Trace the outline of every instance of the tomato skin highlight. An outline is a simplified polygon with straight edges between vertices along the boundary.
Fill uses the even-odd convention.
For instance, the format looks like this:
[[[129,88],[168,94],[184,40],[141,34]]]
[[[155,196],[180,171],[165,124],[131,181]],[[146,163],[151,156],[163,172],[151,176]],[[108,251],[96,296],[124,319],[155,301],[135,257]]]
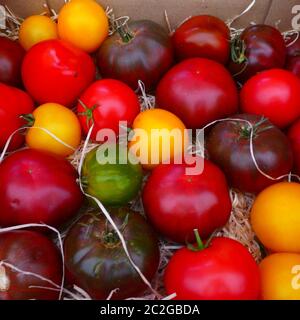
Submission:
[[[267,70],[277,68],[284,68],[286,57],[286,48],[284,39],[279,30],[271,26],[259,24],[258,25],[250,26],[244,30],[238,39],[244,44],[239,43],[241,54],[237,53],[237,60],[241,60],[241,62],[233,61],[229,64],[229,68],[237,81],[243,83],[258,73]],[[245,46],[245,50],[242,49],[243,44]]]
[[[194,229],[198,229],[201,237],[204,239],[208,238],[216,229],[225,225],[229,218],[232,206],[225,177],[219,168],[207,160],[204,160],[204,169],[203,173],[196,175],[187,175],[185,171],[189,165],[183,164],[163,164],[156,167],[143,188],[142,198],[146,216],[157,231],[164,236],[176,242],[185,243],[186,240],[190,241],[194,241]]]
[[[228,71],[220,64],[214,61],[202,58],[195,58],[182,61],[167,72],[158,85],[156,92],[156,102],[158,107],[170,111],[179,117],[189,129],[198,129],[215,120],[228,116],[237,112],[238,106],[238,93],[236,85]]]
[[[173,42],[177,59],[181,61],[182,60],[190,58],[198,57],[210,59],[218,62],[222,64],[226,64],[229,58],[230,48],[230,32],[227,26],[223,21],[216,17],[207,15],[193,16],[178,27],[172,37]]]
[[[109,79],[103,79],[95,82],[85,90],[79,99],[80,101],[77,106],[77,111],[82,128],[85,134],[87,134],[92,124],[94,124],[94,128],[91,135],[91,139],[95,141],[97,140],[97,133],[102,129],[111,129],[118,135],[120,129],[119,124],[120,121],[126,121],[128,128],[130,128],[135,118],[140,113],[140,106],[138,97],[132,89],[125,84],[117,80]],[[92,117],[89,119],[87,115],[89,109],[92,113]]]
[[[259,298],[260,288],[260,279],[258,266],[252,256],[244,246],[235,240],[220,237],[212,240],[208,247],[200,251],[194,252],[187,248],[183,248],[177,251],[171,259],[166,269],[164,281],[167,294],[177,293],[176,300],[255,300]]]
[[[272,69],[260,73],[248,80],[241,90],[240,94],[241,112],[246,113],[255,114],[264,116],[270,120],[275,125],[283,129],[290,125],[300,117],[300,79],[290,72],[285,70],[277,69]]]
[[[34,108],[34,104],[30,96],[25,92],[16,88],[0,83],[0,150],[3,149],[7,141],[12,133],[26,124],[26,122],[19,117],[23,114],[33,113]],[[16,133],[12,139],[8,149],[8,151],[13,151],[21,147],[24,141],[24,136],[20,133]]]
[[[62,278],[62,269],[61,258],[55,245],[45,236],[33,231],[13,231],[0,234],[0,260],[10,264],[21,270],[34,273],[48,279],[56,284],[60,286]],[[8,279],[9,284],[7,290],[0,290],[0,300],[28,300],[32,299],[39,300],[56,300],[60,297],[58,291],[29,287],[32,286],[40,286],[53,288],[57,289],[49,283],[30,275],[24,275],[4,265],[5,275]]]
[[[209,133],[206,140],[206,148],[208,153],[209,159],[219,166],[225,174],[231,187],[235,188],[243,192],[254,193],[258,193],[267,187],[279,181],[267,178],[260,172],[257,169],[251,154],[250,147],[251,130],[249,124],[244,121],[226,121],[216,124]],[[290,173],[293,167],[293,156],[290,144],[285,134],[266,119],[263,121],[261,116],[245,114],[231,116],[231,118],[245,120],[251,123],[254,129],[253,144],[253,152],[259,168],[265,173],[274,179]]]
[[[96,73],[95,66],[92,59],[88,54],[64,41],[60,40],[48,40],[37,44],[28,51],[24,59],[22,69],[22,76],[25,87],[29,93],[39,104],[50,103],[58,103],[71,108],[85,88],[86,88],[92,83],[95,78]]]
[[[113,293],[112,299],[124,299],[135,296],[143,292],[147,287],[130,263],[118,238],[102,213],[93,212],[84,215],[70,230],[65,239],[64,246],[67,276],[69,284],[76,284],[87,292],[94,299],[106,299],[113,289],[120,288],[114,295]],[[127,245],[131,257],[147,279],[151,282],[158,268],[160,256],[157,236],[141,214],[130,210],[126,208],[110,210],[111,216],[116,224],[120,229]],[[114,240],[108,243],[104,237],[108,238],[108,231]]]
[[[3,227],[31,223],[44,223],[56,227],[60,226],[77,213],[81,206],[84,198],[76,181],[77,177],[77,173],[70,163],[66,160],[48,153],[31,149],[25,149],[12,154],[5,159],[0,165],[0,205],[1,209],[0,216],[0,225]]]
[[[99,49],[97,57],[97,64],[100,70],[100,74],[105,78],[111,78],[119,80],[127,84],[134,90],[138,89],[138,81],[140,80],[145,84],[146,91],[150,91],[154,89],[163,74],[170,68],[173,63],[174,55],[171,39],[167,33],[161,26],[154,22],[149,20],[141,20],[137,21],[132,21],[128,22],[128,27],[130,35],[130,40],[123,41],[121,35],[117,32],[106,40]]]
[[[20,86],[22,82],[21,72],[21,68],[23,60],[25,55],[25,51],[17,41],[13,41],[5,37],[0,37],[0,82],[8,85],[15,86]]]

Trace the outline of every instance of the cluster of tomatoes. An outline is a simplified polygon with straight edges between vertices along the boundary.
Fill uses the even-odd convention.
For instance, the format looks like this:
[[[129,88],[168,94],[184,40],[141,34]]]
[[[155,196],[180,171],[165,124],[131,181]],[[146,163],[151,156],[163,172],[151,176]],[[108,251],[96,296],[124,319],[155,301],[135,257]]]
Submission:
[[[131,259],[150,282],[155,276],[160,263],[159,236],[186,246],[176,252],[166,267],[164,281],[167,295],[176,293],[176,299],[300,299],[299,269],[300,265],[300,184],[295,182],[285,182],[286,178],[300,173],[300,38],[293,36],[286,40],[277,29],[266,25],[250,26],[232,40],[227,25],[214,16],[198,16],[187,19],[171,36],[160,25],[148,20],[123,22],[119,20],[110,23],[114,33],[109,36],[109,21],[103,8],[94,0],[70,0],[59,12],[57,22],[46,16],[31,16],[21,24],[18,41],[0,37],[0,150],[10,152],[0,164],[0,226],[4,228],[28,226],[29,230],[5,230],[0,233],[0,299],[58,299],[63,274],[61,256],[42,226],[34,230],[33,225],[43,224],[63,230],[77,216],[64,238],[64,257],[67,286],[78,285],[94,299],[105,299],[114,291],[113,298],[122,299],[141,294],[147,286],[128,258],[118,234],[99,209],[99,203],[106,207],[124,239]],[[142,128],[146,133],[139,142],[151,148],[155,144],[150,133],[154,129],[178,130],[207,128],[205,132],[206,160],[197,155],[186,156],[204,162],[203,172],[192,175],[187,173],[191,161],[178,164],[173,161],[178,152],[188,153],[185,134],[180,147],[171,139],[171,164],[164,163],[162,143],[158,140],[158,165],[147,156],[138,163],[122,161],[131,153],[126,145],[117,147],[115,163],[100,161],[97,147],[86,153],[79,175],[69,160],[88,134],[95,143],[100,129],[110,129],[118,135],[121,121],[126,121],[133,135]],[[232,208],[230,188],[257,195],[251,211],[251,225],[268,256],[258,265],[245,247],[236,240],[211,236],[228,222]],[[156,96],[156,108],[142,111],[137,93],[139,81],[144,83],[146,92]],[[129,207],[141,195],[145,216]]]

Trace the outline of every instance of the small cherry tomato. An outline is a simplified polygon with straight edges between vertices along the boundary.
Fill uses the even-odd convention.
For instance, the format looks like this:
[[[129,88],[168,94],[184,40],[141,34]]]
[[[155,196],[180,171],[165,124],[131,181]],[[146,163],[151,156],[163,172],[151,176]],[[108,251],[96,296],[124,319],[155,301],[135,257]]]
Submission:
[[[90,0],[77,0],[75,1],[70,1],[63,6],[58,16],[58,32],[60,38],[87,52],[92,52],[98,49],[108,35],[109,23],[105,12],[101,6],[96,1]]]
[[[178,27],[172,37],[177,59],[181,60],[195,57],[199,57],[214,60],[222,64],[226,64],[229,58],[230,48],[230,33],[229,29],[225,23],[217,17],[207,15],[193,16]]]
[[[199,240],[199,244],[178,250],[171,259],[166,269],[164,280],[167,294],[172,294],[176,293],[176,300],[254,300],[259,298],[260,288],[260,282],[259,269],[254,259],[245,247],[237,241],[227,238],[219,237],[221,238],[215,238],[205,247]]]
[[[20,27],[19,34],[19,41],[25,50],[28,50],[34,45],[45,40],[56,39],[58,38],[57,29],[57,24],[50,18],[46,16],[39,15],[35,15],[27,18],[23,21]]]
[[[129,147],[139,158],[144,168],[150,170],[157,166],[159,164],[169,160],[171,162],[177,157],[182,157],[188,146],[188,138],[185,132],[186,129],[182,121],[175,115],[168,111],[160,109],[152,109],[141,112],[134,121],[132,128],[133,130]],[[157,137],[154,132],[159,132]],[[170,148],[164,147],[169,144]],[[143,130],[142,134],[139,133]]]
[[[39,104],[50,103],[58,103],[70,108],[76,102],[82,92],[92,83],[95,78],[96,72],[95,66],[91,57],[83,51],[62,40],[48,40],[37,44],[30,49],[25,56],[22,68],[22,76],[25,87],[29,93]]]
[[[240,94],[241,110],[245,113],[255,114],[263,116],[269,119],[272,123],[280,128],[284,128],[290,125],[300,117],[300,79],[290,72],[282,69],[272,69],[260,73],[248,80],[242,89]]]
[[[261,287],[261,298],[264,300],[300,300],[300,254],[286,253],[276,253],[278,254],[273,254],[267,257],[260,263]]]
[[[254,231],[259,239],[265,247],[273,252],[283,252],[300,253],[300,201],[300,183],[281,182],[269,187],[259,194],[255,201],[251,211],[251,223]]]
[[[81,129],[79,121],[76,115],[69,109],[61,105],[53,103],[47,103],[39,107],[31,114],[25,116],[29,121],[29,125],[33,127],[26,132],[26,142],[29,147],[33,149],[48,151],[52,153],[66,157],[72,154],[79,145],[81,141]],[[59,139],[67,145],[65,145],[57,140],[45,131],[39,128],[42,128],[50,132]]]

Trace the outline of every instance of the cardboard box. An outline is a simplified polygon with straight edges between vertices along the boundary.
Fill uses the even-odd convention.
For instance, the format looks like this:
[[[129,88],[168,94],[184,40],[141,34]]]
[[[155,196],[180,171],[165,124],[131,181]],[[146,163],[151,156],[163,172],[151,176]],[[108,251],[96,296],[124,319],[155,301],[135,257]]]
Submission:
[[[105,7],[109,6],[114,9],[116,16],[129,16],[133,19],[150,19],[165,25],[164,10],[166,10],[172,27],[175,27],[186,18],[192,15],[203,14],[209,14],[217,16],[225,20],[230,19],[239,14],[253,1],[251,0],[186,0],[182,1],[176,0],[97,0]],[[294,0],[256,0],[253,8],[235,22],[233,26],[237,28],[244,28],[252,22],[259,23],[266,23],[272,25],[278,25],[281,31],[293,29],[296,27],[300,29],[300,1]],[[38,14],[45,11],[45,2],[58,12],[59,8],[64,4],[64,0],[0,0],[0,4],[5,4],[17,15],[21,17],[25,17],[32,14]]]

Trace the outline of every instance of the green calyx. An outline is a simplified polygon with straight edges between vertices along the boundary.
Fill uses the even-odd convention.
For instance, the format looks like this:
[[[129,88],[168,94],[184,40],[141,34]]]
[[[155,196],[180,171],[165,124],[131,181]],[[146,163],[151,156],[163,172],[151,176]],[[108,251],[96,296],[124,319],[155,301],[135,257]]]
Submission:
[[[252,128],[248,123],[241,127],[240,132],[240,139],[250,139],[252,133],[253,138],[254,138],[259,134],[263,132],[273,128],[273,126],[271,125],[263,127],[261,126],[269,120],[263,116],[258,122],[252,125]],[[252,132],[253,130],[253,134]]]
[[[238,36],[232,40],[231,49],[231,58],[234,63],[241,64],[247,63],[248,60],[245,54],[246,52],[246,45],[244,40],[241,40],[239,36]]]
[[[35,122],[35,118],[34,118],[33,114],[23,114],[19,116],[21,117],[20,118],[26,121],[26,124],[23,126],[27,127],[31,127],[33,126]]]
[[[80,116],[86,117],[86,121],[87,127],[89,127],[91,122],[93,124],[94,122],[93,113],[95,109],[99,107],[99,105],[95,105],[90,108],[89,108],[80,100],[78,100],[80,104],[84,109],[84,111],[77,114]]]
[[[127,23],[127,21],[120,23],[117,20],[115,27],[115,28],[120,36],[122,40],[125,44],[130,42],[134,37],[134,36]]]
[[[111,225],[110,227],[107,220],[106,222],[106,229],[103,233],[102,238],[102,240],[107,247],[114,247],[119,245],[121,241],[116,231],[112,229]],[[121,233],[123,233],[128,224],[129,216],[129,214],[127,214],[120,228],[119,229]]]
[[[208,243],[205,244],[207,245],[204,245],[199,234],[199,233],[198,229],[194,229],[194,233],[196,240],[196,244],[187,243],[187,248],[192,251],[195,252],[201,251],[208,247]]]

